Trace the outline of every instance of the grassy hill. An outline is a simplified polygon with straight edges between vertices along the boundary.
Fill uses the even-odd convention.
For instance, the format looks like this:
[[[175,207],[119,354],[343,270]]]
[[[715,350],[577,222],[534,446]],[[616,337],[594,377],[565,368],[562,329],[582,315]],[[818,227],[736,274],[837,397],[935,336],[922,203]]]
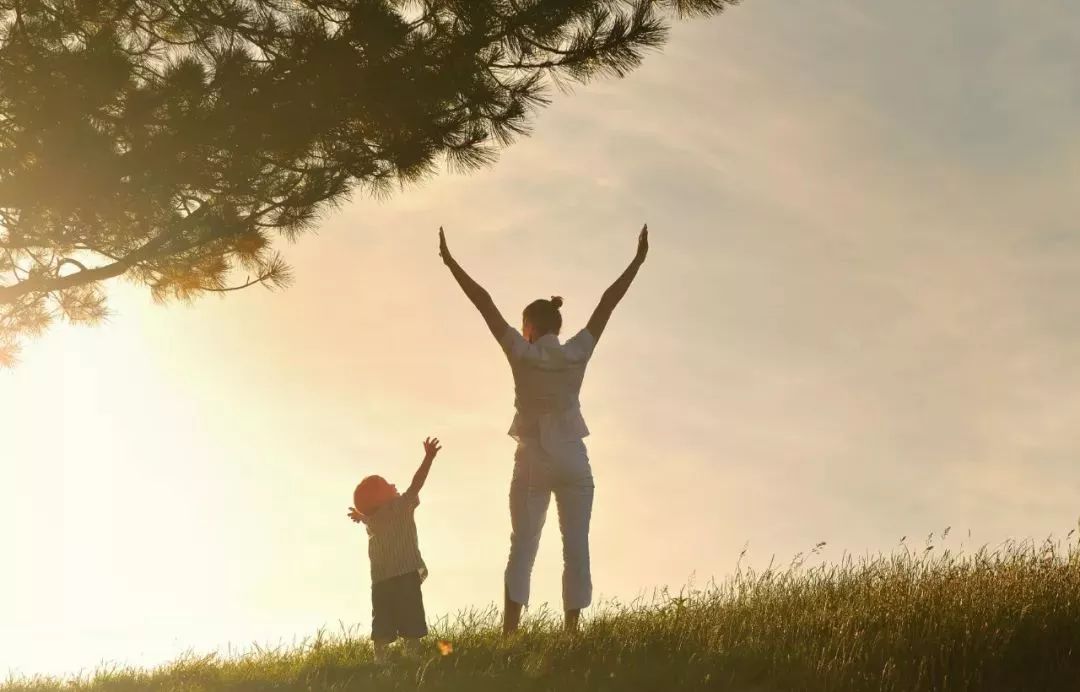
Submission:
[[[336,690],[477,692],[515,690],[731,690],[740,692],[885,690],[899,692],[971,690],[983,692],[1080,690],[1080,551],[1075,543],[1010,544],[959,555],[930,545],[882,556],[809,567],[799,557],[792,565],[760,572],[741,569],[725,582],[679,593],[660,592],[650,601],[609,605],[595,612],[578,636],[565,635],[552,615],[533,616],[522,634],[508,640],[498,635],[496,612],[469,612],[437,628],[419,659],[399,658],[381,669],[373,665],[370,643],[358,635],[318,636],[296,649],[253,652],[237,658],[188,658],[155,670],[113,670],[76,680],[10,680],[0,690],[175,691]]]

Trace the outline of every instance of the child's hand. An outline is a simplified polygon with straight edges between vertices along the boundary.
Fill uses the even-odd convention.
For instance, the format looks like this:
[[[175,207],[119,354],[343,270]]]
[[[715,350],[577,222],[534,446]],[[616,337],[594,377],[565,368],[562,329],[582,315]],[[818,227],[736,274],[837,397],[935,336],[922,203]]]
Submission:
[[[353,522],[358,523],[362,523],[364,519],[364,515],[357,510],[353,507],[350,507],[347,515]]]
[[[439,438],[432,438],[428,437],[424,442],[425,455],[427,459],[433,459],[441,449]]]

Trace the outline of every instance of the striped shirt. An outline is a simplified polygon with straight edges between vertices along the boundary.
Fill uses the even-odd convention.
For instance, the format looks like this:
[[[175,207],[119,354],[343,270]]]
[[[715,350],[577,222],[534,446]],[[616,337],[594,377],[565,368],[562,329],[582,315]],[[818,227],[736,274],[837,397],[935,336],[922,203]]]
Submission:
[[[419,572],[422,580],[427,577],[427,569],[419,551],[414,512],[420,501],[416,494],[406,493],[390,501],[378,509],[367,521],[369,541],[368,549],[371,566],[371,584],[413,572]]]

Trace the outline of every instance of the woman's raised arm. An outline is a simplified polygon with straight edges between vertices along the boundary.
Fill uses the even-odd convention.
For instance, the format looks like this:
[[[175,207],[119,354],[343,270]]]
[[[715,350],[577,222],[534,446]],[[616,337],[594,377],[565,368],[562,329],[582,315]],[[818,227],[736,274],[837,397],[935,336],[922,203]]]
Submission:
[[[648,232],[647,224],[642,227],[639,237],[636,255],[628,267],[620,276],[604,293],[588,323],[587,328],[594,340],[598,341],[613,311],[624,296],[644,261],[648,252]]]
[[[481,314],[492,334],[497,340],[501,340],[510,327],[499,311],[489,293],[469,276],[452,256],[448,248],[442,226],[439,230],[439,245],[440,255],[465,294]]]

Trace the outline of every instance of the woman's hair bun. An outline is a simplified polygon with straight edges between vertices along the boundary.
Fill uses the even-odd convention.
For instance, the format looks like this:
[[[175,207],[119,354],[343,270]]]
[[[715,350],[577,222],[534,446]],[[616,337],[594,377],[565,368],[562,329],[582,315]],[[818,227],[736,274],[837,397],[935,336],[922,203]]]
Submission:
[[[552,305],[555,309],[560,309],[564,302],[562,296],[553,296],[550,301]]]

